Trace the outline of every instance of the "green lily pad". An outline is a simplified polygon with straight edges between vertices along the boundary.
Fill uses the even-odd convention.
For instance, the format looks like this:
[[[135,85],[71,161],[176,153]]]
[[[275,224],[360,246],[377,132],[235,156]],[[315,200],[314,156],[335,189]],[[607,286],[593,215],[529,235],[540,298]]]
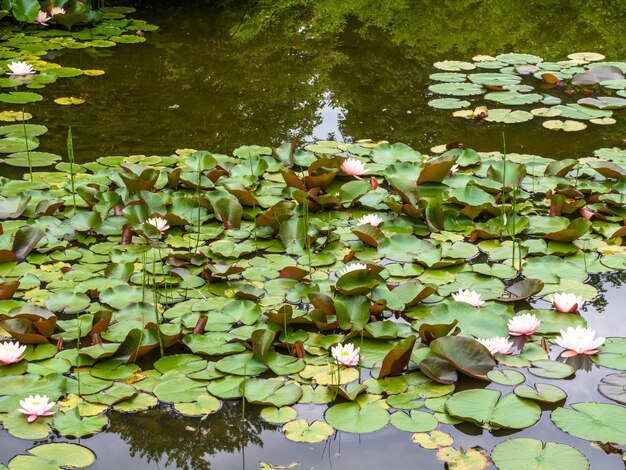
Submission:
[[[297,419],[284,425],[282,429],[287,439],[297,442],[316,443],[322,442],[329,438],[334,432],[333,428],[328,424],[322,421],[317,420],[310,423],[305,419]]]
[[[618,374],[610,374],[603,378],[598,386],[598,391],[603,395],[622,404],[626,404],[626,373],[620,373]]]
[[[453,394],[445,403],[445,411],[455,417],[471,422],[480,426],[487,426],[517,429],[527,428],[535,424],[541,416],[541,410],[538,405],[531,401],[522,399],[511,393],[501,397],[500,391],[490,390],[480,390],[466,390]]]
[[[429,91],[439,94],[457,96],[465,96],[478,95],[484,93],[484,89],[479,85],[471,83],[439,83],[428,86]]]
[[[286,423],[295,419],[298,415],[297,411],[293,408],[289,406],[284,406],[279,408],[274,406],[270,406],[262,409],[261,412],[261,417],[268,422],[277,424]]]
[[[367,403],[362,406],[358,403],[354,402],[347,402],[332,407],[327,410],[325,414],[326,421],[334,428],[340,431],[349,432],[358,434],[374,432],[383,428],[390,422],[390,415],[388,411],[378,404],[374,403]]]
[[[525,381],[525,376],[519,372],[513,370],[501,369],[495,369],[488,372],[487,377],[493,382],[503,385],[516,385],[520,384]]]
[[[401,430],[409,432],[425,432],[434,430],[437,427],[438,423],[437,419],[430,413],[413,410],[408,414],[401,411],[397,411],[391,415],[390,421],[392,425]]]
[[[109,422],[108,418],[102,415],[85,417],[80,416],[79,408],[77,407],[63,413],[57,412],[53,419],[53,427],[63,436],[80,438],[99,433]]]
[[[96,456],[92,451],[85,447],[77,444],[67,443],[53,443],[36,446],[28,450],[30,455],[18,455],[9,461],[9,468],[12,470],[31,470],[37,468],[49,470],[61,470],[61,468],[84,468],[90,466],[95,462]]]
[[[626,410],[622,406],[593,402],[573,403],[571,408],[558,408],[552,412],[551,419],[556,426],[565,432],[581,439],[621,445],[626,445]]]
[[[556,403],[567,398],[567,394],[563,390],[556,386],[549,384],[537,383],[533,386],[527,385],[521,385],[515,388],[514,392],[517,396],[537,401],[543,403]]]
[[[441,98],[439,99],[430,100],[427,104],[432,107],[438,109],[458,109],[465,108],[471,105],[469,101],[462,100],[455,98]]]
[[[544,470],[550,470],[562,468],[567,468],[573,470],[586,470],[590,467],[587,458],[578,450],[567,445],[553,442],[543,442],[539,440],[527,438],[515,438],[503,442],[494,447],[491,457],[499,470],[525,470],[529,469]]]
[[[490,109],[488,115],[485,119],[486,121],[493,122],[510,124],[515,123],[520,123],[528,121],[532,119],[533,115],[526,111],[506,109]]]
[[[43,96],[36,93],[28,92],[11,92],[9,93],[4,93],[0,94],[0,102],[12,104],[24,104],[36,102],[43,100]]]
[[[555,379],[563,379],[571,376],[576,372],[575,368],[567,364],[550,360],[540,360],[532,362],[529,372],[539,377]]]

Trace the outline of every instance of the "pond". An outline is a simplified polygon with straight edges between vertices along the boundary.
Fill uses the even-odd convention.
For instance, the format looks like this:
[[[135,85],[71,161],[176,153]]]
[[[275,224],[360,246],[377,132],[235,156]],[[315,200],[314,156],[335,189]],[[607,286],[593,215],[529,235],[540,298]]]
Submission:
[[[0,469],[53,468],[72,465],[92,468],[172,469],[371,468],[523,468],[545,459],[544,468],[624,468],[624,373],[607,386],[605,376],[626,371],[626,326],[622,320],[626,182],[624,83],[617,76],[575,88],[570,81],[594,67],[626,71],[623,28],[626,12],[620,2],[608,2],[599,9],[581,1],[385,2],[314,0],[190,1],[126,2],[137,11],[109,10],[108,20],[124,22],[124,15],[148,22],[119,25],[121,40],[84,48],[58,36],[63,46],[34,55],[62,66],[57,82],[45,83],[47,66],[27,54],[38,48],[38,40],[20,42],[24,57],[35,64],[34,86],[2,82],[2,93],[19,90],[41,94],[41,102],[3,103],[1,111],[26,111],[33,117],[2,132],[7,163],[0,163],[0,340],[10,335],[28,345],[23,361],[0,366]],[[585,325],[607,339],[597,354],[564,357],[555,341],[563,329]],[[502,354],[471,339],[509,335],[511,318],[526,313],[534,314],[542,324],[527,335],[511,338],[513,354]],[[53,415],[30,423],[15,408],[29,394],[45,394],[57,402]],[[357,367],[334,365],[331,347],[341,342],[361,348]],[[550,295],[568,291],[581,297],[569,313],[557,313]],[[478,292],[485,304],[473,306],[453,299],[462,288]],[[615,98],[611,109],[578,106],[578,99]],[[15,40],[7,28],[0,51],[7,64]],[[54,99],[79,96],[85,103],[61,107]],[[567,444],[542,453],[537,441]],[[50,443],[71,443],[85,447],[44,447]],[[555,131],[549,120],[568,126],[568,131]],[[29,169],[30,157],[45,163]]]

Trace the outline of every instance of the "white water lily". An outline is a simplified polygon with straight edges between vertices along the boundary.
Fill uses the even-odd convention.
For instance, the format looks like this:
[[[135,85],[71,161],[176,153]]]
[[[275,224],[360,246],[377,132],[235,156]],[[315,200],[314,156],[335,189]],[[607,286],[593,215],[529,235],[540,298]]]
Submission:
[[[39,11],[35,20],[34,23],[43,26],[48,26],[48,21],[49,21],[53,18],[44,11]]]
[[[382,223],[382,218],[375,214],[367,214],[358,219],[357,222],[358,225],[363,225],[368,224],[377,227]]]
[[[532,335],[537,329],[540,326],[541,322],[534,314],[526,313],[527,314],[517,315],[510,319],[508,323],[509,334],[513,336],[517,336]]]
[[[150,218],[145,222],[156,227],[158,231],[162,234],[167,230],[170,228],[166,220],[160,217],[153,217],[155,218]]]
[[[16,341],[14,342],[6,342],[0,343],[0,363],[6,365],[19,362],[23,359],[23,356],[26,349],[26,345],[21,345]]]
[[[353,344],[348,343],[344,345],[338,344],[330,349],[333,357],[338,364],[346,366],[357,366],[360,358],[360,347],[355,349]]]
[[[452,296],[455,301],[467,303],[475,307],[479,307],[485,303],[481,298],[481,294],[477,292],[468,290],[461,289],[456,293],[452,293]]]
[[[28,415],[28,422],[33,422],[39,417],[51,416],[55,413],[49,411],[57,402],[49,402],[49,398],[45,395],[41,396],[39,395],[31,396],[19,402],[21,407],[17,410],[24,414]]]
[[[53,17],[56,15],[60,14],[64,14],[66,13],[64,9],[60,7],[53,7],[50,12],[51,16]]]
[[[592,355],[599,353],[599,347],[605,342],[606,338],[602,337],[595,338],[595,330],[588,328],[584,328],[579,325],[574,328],[569,326],[566,331],[560,330],[560,336],[555,338],[555,343],[567,350],[563,354],[564,357],[571,357],[579,354]]]
[[[32,66],[22,61],[15,61],[8,64],[7,66],[11,72],[7,72],[8,75],[15,76],[26,76],[30,74],[34,74],[35,72],[32,67]]]
[[[559,312],[568,313],[572,313],[576,312],[581,309],[585,302],[581,297],[574,295],[576,294],[561,292],[563,293],[555,293],[550,299],[554,306]]]
[[[499,354],[511,354],[511,349],[513,346],[512,342],[509,341],[507,337],[491,337],[493,338],[483,339],[478,338],[477,341],[484,345],[488,349],[492,355]]]
[[[360,263],[356,262],[347,265],[340,271],[338,272],[339,276],[342,276],[350,272],[357,270],[363,270],[368,269],[367,265]]]
[[[342,172],[348,175],[354,176],[358,177],[364,174],[366,170],[365,165],[362,161],[356,159],[351,157],[347,157],[340,167]]]

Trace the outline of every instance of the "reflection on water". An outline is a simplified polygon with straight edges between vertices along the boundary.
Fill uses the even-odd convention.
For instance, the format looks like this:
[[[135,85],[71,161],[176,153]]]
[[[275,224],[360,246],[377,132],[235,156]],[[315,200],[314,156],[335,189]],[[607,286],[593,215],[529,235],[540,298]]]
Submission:
[[[263,447],[261,432],[268,430],[275,430],[279,427],[261,419],[258,410],[248,412],[243,420],[241,402],[225,401],[219,413],[210,415],[203,419],[195,418],[187,418],[162,410],[155,410],[138,414],[119,414],[115,413],[111,415],[111,426],[107,432],[116,434],[126,442],[131,457],[137,457],[146,462],[160,462],[170,467],[185,470],[207,470],[212,468],[207,457],[220,453],[237,453],[247,446]]]
[[[147,43],[106,49],[52,52],[63,65],[105,69],[106,76],[65,80],[43,90],[47,100],[32,106],[36,121],[46,124],[52,131],[43,138],[41,150],[63,153],[67,125],[73,125],[77,158],[85,162],[106,154],[168,154],[182,146],[228,152],[242,144],[276,145],[293,138],[308,139],[314,137],[351,139],[368,138],[402,141],[424,152],[433,145],[458,140],[477,150],[496,150],[502,147],[501,132],[505,129],[509,151],[560,157],[582,157],[598,147],[619,145],[623,137],[616,126],[592,126],[579,133],[557,133],[543,129],[537,120],[515,125],[479,123],[451,117],[449,111],[427,108],[429,76],[434,61],[445,59],[468,60],[477,53],[494,55],[512,50],[537,54],[548,60],[564,59],[568,53],[592,49],[605,54],[608,60],[622,59],[625,10],[616,2],[607,2],[599,10],[582,1],[512,2],[502,0],[459,2],[392,0],[384,2],[319,0],[206,1],[191,0],[163,2],[137,1],[137,16],[159,25],[160,31],[146,33]],[[67,109],[52,104],[52,98],[70,95],[87,97],[87,104]]]

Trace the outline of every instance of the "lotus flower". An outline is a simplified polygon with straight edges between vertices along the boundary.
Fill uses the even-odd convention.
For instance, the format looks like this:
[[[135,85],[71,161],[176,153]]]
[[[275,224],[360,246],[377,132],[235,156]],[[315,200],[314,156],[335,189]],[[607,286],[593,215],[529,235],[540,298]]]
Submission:
[[[19,342],[15,341],[16,342],[8,342],[0,343],[0,363],[6,365],[19,362],[23,359],[23,355],[25,351],[26,345],[20,346]]]
[[[340,167],[343,173],[353,176],[358,177],[364,174],[366,170],[364,163],[354,158],[350,157],[344,161]]]
[[[153,217],[155,218],[150,218],[145,222],[156,227],[158,231],[162,234],[167,230],[170,228],[166,220],[160,217]]]
[[[60,7],[53,7],[50,12],[51,16],[53,17],[56,15],[60,14],[64,14],[66,13],[64,9]]]
[[[360,358],[359,351],[360,353],[360,348],[355,349],[353,344],[349,343],[344,345],[338,344],[330,349],[333,357],[338,364],[346,366],[357,366]]]
[[[339,276],[342,276],[350,272],[357,270],[362,270],[367,269],[367,266],[364,264],[356,262],[357,263],[352,263],[347,265],[340,271],[339,272]]]
[[[34,23],[43,26],[48,26],[48,22],[53,18],[47,14],[47,13],[43,11],[39,11],[35,20]]]
[[[49,402],[49,398],[46,396],[35,395],[34,398],[31,394],[28,398],[20,401],[21,408],[18,409],[19,412],[28,415],[27,422],[32,422],[41,416],[50,416],[55,413],[49,411],[55,404],[57,402]]]
[[[372,176],[370,179],[370,183],[374,189],[378,188],[380,184],[376,177]]]
[[[556,293],[550,299],[554,306],[559,312],[568,313],[573,313],[578,311],[584,305],[585,301],[580,297],[570,293]]]
[[[368,214],[364,216],[357,220],[357,225],[363,225],[368,224],[373,226],[374,227],[378,227],[382,222],[382,220],[378,215],[374,214]]]
[[[513,345],[508,339],[507,337],[494,337],[486,339],[477,339],[477,341],[484,345],[488,349],[492,355],[499,354],[511,354],[511,349]]]
[[[509,334],[513,336],[517,336],[532,335],[537,329],[542,322],[533,314],[527,313],[526,314],[518,315],[514,316],[508,323]]]
[[[481,295],[474,291],[466,290],[462,289],[457,293],[452,293],[452,296],[455,301],[467,303],[475,307],[479,307],[485,303],[481,299]]]
[[[566,331],[560,330],[560,336],[555,338],[555,343],[567,350],[563,353],[563,357],[571,357],[579,354],[592,355],[596,354],[599,352],[598,348],[605,342],[605,338],[601,337],[595,338],[595,331],[590,328],[584,328],[579,325],[574,328],[569,326]]]
[[[35,72],[31,66],[25,62],[19,61],[15,61],[17,62],[12,62],[7,65],[10,70],[7,74],[13,76],[26,76],[30,74],[34,74]]]

